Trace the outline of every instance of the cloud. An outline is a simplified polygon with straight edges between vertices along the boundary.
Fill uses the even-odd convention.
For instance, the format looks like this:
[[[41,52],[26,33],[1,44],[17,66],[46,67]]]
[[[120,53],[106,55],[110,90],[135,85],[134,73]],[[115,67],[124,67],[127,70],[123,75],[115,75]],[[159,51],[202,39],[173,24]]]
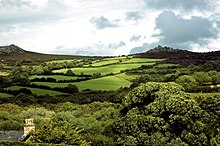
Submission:
[[[157,46],[157,45],[168,46],[181,49],[203,51],[212,50],[210,47],[210,43],[214,40],[218,39],[219,35],[219,30],[218,32],[219,27],[218,23],[220,19],[219,15],[213,15],[209,18],[206,18],[194,16],[188,19],[185,19],[179,16],[176,16],[174,12],[168,11],[164,11],[156,18],[155,23],[155,30],[160,33],[155,34],[151,35],[159,40],[151,43],[145,43],[141,46],[133,48],[130,52],[131,54],[143,52],[153,48]],[[200,49],[203,48],[206,47],[206,49]]]
[[[121,41],[119,43],[115,43],[111,44],[108,45],[108,48],[114,49],[118,49],[118,48],[126,46],[125,42]]]
[[[34,51],[46,53],[79,54],[89,55],[93,54],[98,55],[117,55],[128,54],[132,48],[141,49],[145,51],[158,45],[176,47],[186,49],[195,47],[199,48],[206,47],[206,43],[213,44],[208,47],[218,49],[219,43],[219,38],[214,41],[218,33],[216,29],[220,27],[219,14],[216,8],[218,5],[211,7],[218,0],[184,0],[180,1],[174,0],[147,0],[143,3],[144,0],[137,1],[133,0],[122,1],[114,0],[112,1],[88,0],[5,0],[0,0],[0,45],[15,44],[30,51]],[[160,13],[167,9],[176,13]],[[55,46],[64,46],[60,49]],[[194,15],[203,17],[192,17]]]
[[[107,44],[102,42],[98,42],[98,43],[94,45],[94,49],[95,48],[99,50],[106,49],[115,50],[119,48],[124,47],[126,46],[125,42],[121,41],[116,43],[111,43]]]
[[[126,13],[126,20],[131,20],[136,21],[144,19],[143,18],[142,14],[140,12],[136,11],[130,11]]]
[[[0,0],[0,25],[5,29],[1,28],[1,29],[6,31],[14,28],[20,26],[18,25],[25,26],[31,26],[36,25],[39,23],[43,23],[56,22],[61,20],[66,17],[64,16],[68,16],[70,10],[71,12],[71,8],[60,1],[54,1],[50,0],[46,1],[41,5],[40,6],[35,4],[30,1],[24,0]]]
[[[168,0],[143,0],[146,4],[148,7],[156,9],[181,9],[186,11],[190,11],[195,10],[201,11],[213,9],[215,6],[215,0]]]
[[[142,36],[140,35],[135,35],[135,34],[130,38],[130,42],[137,42],[141,40]]]
[[[100,42],[94,44],[90,46],[77,47],[63,46],[58,46],[50,50],[49,49],[49,53],[58,54],[62,54],[77,55],[94,56],[101,56],[101,55],[105,56],[112,55],[114,56],[115,51],[116,51],[121,48],[125,47],[127,45],[122,41],[121,41],[117,43],[112,43],[106,44],[100,41]]]
[[[88,47],[86,50],[78,50],[74,53],[77,55],[86,56],[96,56],[96,54],[94,52],[90,51],[88,51]],[[92,50],[91,47],[90,50]],[[84,49],[85,49],[85,48],[84,47]]]
[[[213,26],[213,22],[208,19],[209,18],[195,17],[195,16],[188,19],[181,18],[177,16],[173,12],[169,11],[164,11],[156,18],[156,22],[155,23],[156,27],[160,32],[159,34],[153,35],[155,36],[160,38],[160,39],[159,43],[167,45],[175,45],[187,43],[199,43],[197,44],[207,43],[208,40],[216,38],[218,36],[218,32],[216,28],[214,27]]]
[[[1,0],[0,3],[0,7],[2,8],[11,9],[15,9],[28,7],[32,4],[31,3],[30,1],[20,0]]]
[[[149,44],[148,43],[144,43],[142,46],[136,47],[132,49],[131,48],[130,54],[142,53],[143,52],[147,51],[156,47],[157,46],[159,45],[157,43],[153,43]]]
[[[98,18],[96,17],[92,17],[94,18],[90,19],[90,22],[94,24],[97,29],[114,28],[119,26],[118,25],[118,24],[111,22],[106,18],[103,16],[102,16]]]

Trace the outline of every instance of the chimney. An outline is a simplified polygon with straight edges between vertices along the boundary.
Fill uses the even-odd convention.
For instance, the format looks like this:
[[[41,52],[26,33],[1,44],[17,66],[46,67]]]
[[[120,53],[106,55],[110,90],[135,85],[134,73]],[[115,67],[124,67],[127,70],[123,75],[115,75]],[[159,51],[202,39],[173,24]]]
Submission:
[[[28,135],[31,131],[35,131],[35,125],[33,121],[33,118],[29,118],[31,119],[25,119],[24,130],[24,136]]]

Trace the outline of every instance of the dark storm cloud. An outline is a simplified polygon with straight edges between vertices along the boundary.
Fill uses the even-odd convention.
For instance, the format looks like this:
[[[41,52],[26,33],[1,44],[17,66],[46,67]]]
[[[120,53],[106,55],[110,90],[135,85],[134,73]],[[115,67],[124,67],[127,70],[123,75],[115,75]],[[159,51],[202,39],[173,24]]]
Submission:
[[[160,30],[160,33],[156,35],[155,36],[159,37],[162,44],[175,44],[189,42],[197,43],[201,43],[205,40],[207,39],[216,38],[218,34],[217,29],[213,27],[213,22],[208,19],[209,18],[196,17],[192,17],[189,19],[185,19],[177,17],[173,12],[169,11],[165,11],[159,15],[156,20],[156,29]]]
[[[197,10],[209,10],[214,8],[215,6],[215,0],[143,0],[146,4],[148,7],[156,9],[181,9],[186,11]]]
[[[118,27],[118,24],[114,23],[115,22],[110,22],[110,20],[109,20],[103,16],[102,16],[98,18],[96,17],[92,17],[94,18],[90,19],[90,22],[94,24],[97,29],[113,28]]]
[[[126,15],[126,19],[128,20],[132,20],[137,21],[143,19],[143,17],[140,12],[136,11],[129,11],[131,12],[127,12]]]

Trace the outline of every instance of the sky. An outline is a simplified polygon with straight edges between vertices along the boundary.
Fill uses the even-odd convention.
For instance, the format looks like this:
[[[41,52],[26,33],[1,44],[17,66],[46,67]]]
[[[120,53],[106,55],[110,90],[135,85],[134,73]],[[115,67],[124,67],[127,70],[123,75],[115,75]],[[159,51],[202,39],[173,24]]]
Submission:
[[[220,2],[217,0],[0,0],[0,46],[14,44],[26,50],[43,53],[56,54],[106,56],[112,56],[125,55],[133,53],[143,52],[153,48],[159,45],[165,46],[198,52],[204,52],[220,50]]]

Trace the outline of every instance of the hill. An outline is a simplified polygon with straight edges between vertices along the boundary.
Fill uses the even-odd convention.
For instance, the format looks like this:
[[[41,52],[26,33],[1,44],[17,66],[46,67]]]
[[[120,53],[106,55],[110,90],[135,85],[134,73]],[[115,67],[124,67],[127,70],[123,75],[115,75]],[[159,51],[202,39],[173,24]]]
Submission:
[[[6,46],[0,46],[0,56],[10,55],[15,54],[21,54],[26,52],[28,52],[19,47],[13,44],[12,45]]]
[[[82,56],[78,56],[64,55],[44,54],[33,52],[27,51],[13,44],[12,45],[6,46],[0,46],[0,58],[1,62],[7,64],[11,64],[11,65],[18,61],[21,61],[25,63],[36,63],[53,60],[68,59],[82,58]],[[84,55],[83,58],[86,58]]]
[[[159,46],[155,48],[143,53],[135,54],[136,57],[147,58],[166,58],[168,59],[164,62],[173,63],[178,63],[184,66],[186,66],[192,63],[193,64],[202,64],[215,60],[219,60],[220,58],[220,51],[210,52],[201,53],[197,52],[193,52],[186,50],[174,49],[169,47],[165,47]]]

